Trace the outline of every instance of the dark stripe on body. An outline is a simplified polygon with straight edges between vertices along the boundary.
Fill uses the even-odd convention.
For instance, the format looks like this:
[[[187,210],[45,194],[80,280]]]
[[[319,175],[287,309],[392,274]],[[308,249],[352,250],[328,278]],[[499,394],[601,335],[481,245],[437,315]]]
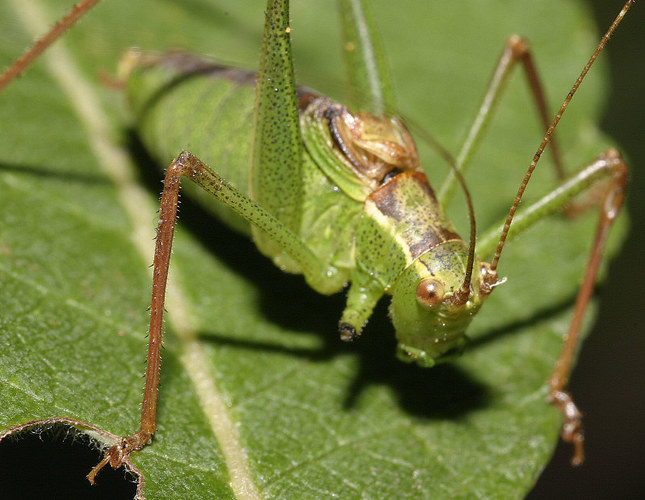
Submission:
[[[449,224],[441,212],[434,192],[427,180],[425,174],[418,172],[404,172],[395,176],[380,188],[371,193],[367,200],[371,201],[385,217],[393,219],[392,225],[407,244],[413,260],[435,246],[450,240],[461,240],[459,236]],[[406,197],[406,193],[412,194]]]

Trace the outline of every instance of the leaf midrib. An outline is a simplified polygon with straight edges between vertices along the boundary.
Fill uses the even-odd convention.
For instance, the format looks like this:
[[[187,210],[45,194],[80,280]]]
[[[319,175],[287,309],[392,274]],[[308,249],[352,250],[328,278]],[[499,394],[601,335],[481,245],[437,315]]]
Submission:
[[[100,99],[73,59],[71,53],[60,44],[54,44],[43,57],[48,71],[66,95],[87,134],[89,144],[100,168],[114,184],[119,202],[124,208],[131,222],[132,231],[131,240],[145,263],[154,252],[153,237],[154,233],[149,223],[156,213],[148,192],[136,183],[135,169],[125,150],[110,141],[109,119],[100,104]],[[196,390],[201,407],[222,450],[229,473],[232,489],[238,498],[261,498],[250,471],[231,413],[227,407],[212,375],[208,362],[197,340],[196,332],[188,326],[190,322],[185,320],[189,315],[189,309],[181,289],[172,283],[176,282],[169,278],[167,307],[171,312],[168,322],[176,334],[182,349],[180,359]],[[12,0],[21,22],[34,39],[48,30],[47,14],[43,6],[36,0]]]

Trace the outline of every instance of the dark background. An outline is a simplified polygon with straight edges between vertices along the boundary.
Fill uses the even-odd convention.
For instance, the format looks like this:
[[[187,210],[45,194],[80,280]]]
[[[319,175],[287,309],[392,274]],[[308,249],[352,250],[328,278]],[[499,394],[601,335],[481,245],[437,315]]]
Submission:
[[[569,466],[570,447],[560,443],[554,457],[531,494],[529,499],[556,498],[576,499],[645,498],[645,400],[643,393],[645,374],[645,337],[642,284],[645,278],[645,268],[641,260],[644,240],[642,229],[645,225],[645,65],[645,31],[641,15],[633,15],[645,5],[637,2],[610,42],[607,52],[602,55],[610,60],[611,91],[600,127],[615,139],[630,163],[631,177],[627,205],[631,220],[631,230],[621,254],[611,262],[608,282],[598,289],[601,296],[599,315],[594,330],[584,345],[570,385],[586,415],[587,459],[583,466],[575,469]],[[609,19],[614,17],[621,2],[602,0],[588,0],[600,29],[605,29]]]

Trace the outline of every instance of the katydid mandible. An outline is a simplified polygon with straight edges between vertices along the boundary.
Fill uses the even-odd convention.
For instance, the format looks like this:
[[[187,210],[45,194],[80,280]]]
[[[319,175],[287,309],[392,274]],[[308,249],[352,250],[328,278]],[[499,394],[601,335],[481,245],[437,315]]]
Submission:
[[[469,241],[462,240],[445,216],[419,165],[414,144],[402,121],[387,114],[393,105],[383,61],[373,58],[370,38],[358,38],[362,13],[346,8],[346,46],[356,88],[370,88],[369,97],[356,100],[349,109],[294,85],[290,54],[287,4],[269,2],[253,123],[254,138],[241,136],[253,161],[251,171],[208,159],[217,173],[190,152],[181,153],[168,169],[162,199],[155,262],[148,362],[141,429],[108,450],[103,461],[90,473],[90,480],[107,462],[116,467],[151,440],[155,425],[164,294],[177,207],[179,179],[184,174],[242,217],[223,215],[220,204],[215,210],[234,227],[251,233],[260,250],[285,271],[301,273],[315,290],[325,294],[337,292],[351,281],[346,308],[340,322],[341,338],[349,341],[359,336],[377,301],[385,294],[393,295],[390,310],[398,341],[397,355],[403,360],[429,367],[460,354],[466,343],[465,330],[480,306],[498,284],[497,266],[506,238],[524,230],[540,218],[559,209],[601,177],[612,179],[603,197],[598,230],[565,347],[550,382],[550,399],[564,415],[563,437],[575,445],[574,463],[583,462],[581,416],[564,387],[569,373],[581,321],[592,290],[607,232],[621,205],[628,169],[615,150],[607,151],[549,195],[515,215],[525,187],[562,114],[590,66],[632,3],[628,1],[594,54],[552,123],[546,117],[546,107],[525,40],[510,38],[470,136],[456,163],[455,176],[470,156],[511,66],[519,60],[527,70],[547,132],[517,195],[503,228],[477,245],[483,256],[496,250],[490,265],[475,257],[474,219]],[[250,109],[255,76],[238,70],[229,70],[182,55],[148,56],[132,52],[126,59],[127,86],[145,140],[152,151],[165,146],[174,155],[178,144],[189,142],[183,131],[162,125],[172,123],[176,100],[233,90]],[[342,235],[319,236],[327,226],[348,228]],[[223,179],[237,179],[231,185]]]

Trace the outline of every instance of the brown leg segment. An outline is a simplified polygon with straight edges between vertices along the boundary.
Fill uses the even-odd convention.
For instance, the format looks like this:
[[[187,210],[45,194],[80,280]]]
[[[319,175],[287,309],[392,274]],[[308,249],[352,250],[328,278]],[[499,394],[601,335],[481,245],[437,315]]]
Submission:
[[[549,382],[550,390],[549,399],[563,415],[562,439],[574,445],[574,455],[572,459],[572,465],[580,465],[584,460],[583,440],[584,440],[581,421],[581,414],[568,392],[564,390],[568,380],[579,341],[579,334],[585,312],[590,300],[610,227],[621,209],[628,179],[628,169],[616,150],[608,150],[607,155],[612,175],[611,183],[607,188],[601,203],[599,220],[584,278],[576,300],[572,321],[561,353]]]
[[[188,153],[182,153],[168,168],[164,181],[164,187],[161,198],[159,220],[157,231],[153,270],[152,299],[150,311],[151,317],[150,321],[146,376],[141,415],[141,427],[135,434],[122,438],[120,442],[107,450],[102,461],[93,468],[87,476],[89,482],[93,485],[96,474],[109,463],[114,469],[120,467],[130,454],[141,449],[150,442],[156,427],[156,420],[158,388],[161,360],[162,332],[165,295],[174,232],[177,216],[180,182],[181,176],[194,177],[197,171],[203,168],[203,164],[196,158]]]
[[[323,275],[324,264],[317,260],[310,250],[291,233],[289,229],[274,217],[234,188],[216,173],[189,152],[184,151],[172,162],[166,173],[161,199],[153,268],[153,277],[150,327],[145,384],[141,413],[141,425],[139,430],[132,435],[122,438],[119,443],[109,448],[101,462],[91,470],[87,477],[92,484],[97,473],[109,463],[114,469],[119,467],[128,460],[130,454],[139,450],[149,443],[156,428],[157,399],[161,359],[163,316],[168,272],[175,225],[177,217],[180,181],[183,175],[200,186],[270,236],[293,258],[305,268],[314,270],[314,275]]]
[[[609,150],[599,161],[609,160],[612,164],[611,168],[612,180],[602,200],[598,227],[583,282],[576,301],[572,322],[560,357],[551,378],[549,399],[562,413],[564,420],[562,434],[563,439],[574,444],[574,455],[572,465],[579,465],[584,461],[583,438],[581,423],[581,414],[575,405],[571,397],[564,389],[569,376],[577,345],[581,324],[594,287],[595,280],[610,226],[621,208],[626,187],[628,174],[627,167],[616,150]],[[491,270],[497,269],[500,256],[517,210],[527,185],[547,145],[552,141],[554,131],[572,99],[589,70],[634,2],[628,0],[605,34],[574,84],[548,128],[519,188],[506,220],[495,254],[491,262]]]

